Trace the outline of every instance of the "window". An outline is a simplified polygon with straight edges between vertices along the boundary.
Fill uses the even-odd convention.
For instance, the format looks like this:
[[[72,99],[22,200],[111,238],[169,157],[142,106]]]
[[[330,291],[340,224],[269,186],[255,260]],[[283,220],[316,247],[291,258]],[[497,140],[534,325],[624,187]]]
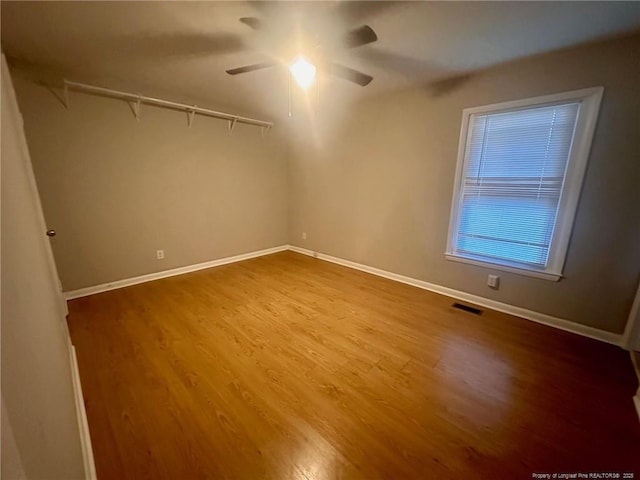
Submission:
[[[603,90],[598,87],[541,97],[467,109],[463,113],[462,125],[446,256],[450,259],[555,280],[561,275]]]

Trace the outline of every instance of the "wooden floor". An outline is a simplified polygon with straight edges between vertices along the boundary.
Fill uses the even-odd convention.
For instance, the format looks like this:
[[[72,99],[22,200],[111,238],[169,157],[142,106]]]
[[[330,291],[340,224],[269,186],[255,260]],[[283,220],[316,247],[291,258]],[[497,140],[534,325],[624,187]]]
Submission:
[[[288,480],[373,479],[531,479],[533,473],[631,471],[640,479],[640,425],[631,400],[637,385],[628,354],[619,348],[488,310],[479,316],[451,308],[452,299],[291,252],[286,252],[70,301],[69,324],[77,353],[99,479],[284,479]]]

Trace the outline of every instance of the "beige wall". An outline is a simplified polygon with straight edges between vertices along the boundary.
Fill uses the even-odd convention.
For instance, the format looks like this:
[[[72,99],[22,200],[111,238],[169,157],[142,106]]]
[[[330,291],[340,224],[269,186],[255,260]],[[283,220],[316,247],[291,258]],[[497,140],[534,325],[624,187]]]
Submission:
[[[85,478],[82,450],[73,386],[69,348],[70,342],[62,307],[60,294],[44,226],[44,222],[15,98],[3,54],[2,58],[1,171],[0,271],[1,363],[1,455],[0,477],[7,480],[30,479],[79,480]]]
[[[331,92],[324,92],[320,117],[305,122],[299,111],[290,131],[277,127],[271,137],[262,140],[257,129],[241,126],[230,136],[224,122],[200,117],[187,129],[185,114],[143,106],[141,121],[136,122],[126,103],[73,93],[69,111],[45,88],[17,78],[17,89],[47,221],[59,232],[53,247],[65,291],[288,243],[613,332],[623,331],[638,280],[640,263],[640,213],[639,71],[640,37],[636,36],[526,59],[489,69],[444,85],[395,92],[339,110],[339,102],[331,102]],[[566,263],[564,279],[558,283],[447,261],[444,257],[462,109],[468,107],[600,85],[606,90]],[[485,286],[488,272],[501,275],[500,291]],[[155,260],[155,249],[165,249],[167,259]]]
[[[535,57],[499,66],[436,88],[418,88],[390,94],[362,103],[352,111],[333,118],[325,110],[323,130],[314,129],[308,141],[303,141],[304,131],[296,132],[291,161],[290,242],[302,247],[613,332],[622,333],[638,282],[640,265],[640,85],[640,36]],[[566,277],[558,283],[444,260],[462,110],[469,107],[601,85],[606,89],[564,272]],[[485,286],[488,272],[501,275],[501,287],[497,292]],[[302,240],[301,232],[307,232],[308,240]]]
[[[259,128],[237,124],[233,134],[228,133],[227,122],[199,116],[195,117],[192,127],[187,128],[187,114],[143,105],[140,121],[136,121],[126,102],[71,92],[71,106],[67,111],[50,91],[24,78],[21,72],[13,70],[13,75],[48,227],[56,229],[57,235],[52,243],[61,280],[66,291],[281,245],[287,243],[287,148],[276,132],[263,139]],[[156,260],[156,249],[164,249],[166,259]]]
[[[27,478],[16,442],[15,437],[11,423],[11,419],[6,408],[6,402],[2,401],[0,417],[1,420],[0,425],[1,444],[0,461],[0,471],[2,478],[6,477],[12,480],[24,480]]]

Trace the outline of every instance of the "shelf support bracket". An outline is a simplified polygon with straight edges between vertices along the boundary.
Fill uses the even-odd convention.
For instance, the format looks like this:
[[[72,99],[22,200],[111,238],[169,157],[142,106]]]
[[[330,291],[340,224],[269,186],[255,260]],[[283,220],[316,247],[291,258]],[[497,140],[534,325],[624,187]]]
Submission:
[[[229,121],[229,132],[232,133],[237,122],[238,118],[236,117]]]
[[[141,100],[141,96],[139,95],[138,94],[137,100],[134,102],[130,104],[134,114],[136,120],[139,121],[140,117]]]
[[[63,87],[63,103],[66,109],[69,109],[69,91],[68,86],[65,79]]]
[[[193,120],[194,117],[196,112],[197,106],[194,105],[192,109],[188,110],[187,115],[188,115],[187,119],[188,127],[191,127]]]

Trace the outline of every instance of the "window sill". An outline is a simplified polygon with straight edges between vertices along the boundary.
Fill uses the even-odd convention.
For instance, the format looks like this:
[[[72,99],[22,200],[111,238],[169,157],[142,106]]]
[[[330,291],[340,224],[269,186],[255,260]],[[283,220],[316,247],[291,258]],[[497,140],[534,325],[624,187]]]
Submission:
[[[483,261],[446,253],[445,256],[447,260],[459,262],[496,270],[505,271],[521,275],[529,276],[546,280],[557,282],[562,278],[562,274],[549,272],[545,272],[531,269],[522,268]]]

